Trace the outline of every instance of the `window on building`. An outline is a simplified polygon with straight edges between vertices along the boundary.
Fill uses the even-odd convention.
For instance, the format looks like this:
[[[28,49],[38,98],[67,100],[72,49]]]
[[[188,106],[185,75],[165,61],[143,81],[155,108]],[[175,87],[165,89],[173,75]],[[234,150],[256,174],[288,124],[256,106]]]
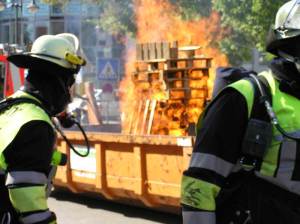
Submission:
[[[47,27],[43,26],[38,26],[37,25],[36,30],[35,34],[36,32],[36,37],[38,37],[42,35],[44,35],[48,33]]]
[[[65,31],[69,33],[73,33],[74,34],[78,37],[80,36],[80,31],[81,21],[77,18],[71,16],[67,16],[66,18],[65,16]]]
[[[52,20],[50,23],[51,23],[50,30],[50,34],[56,34],[63,33],[64,31],[64,24],[63,20],[57,21]]]
[[[98,58],[104,58],[104,52],[101,50],[100,49],[97,53]]]
[[[63,15],[63,9],[62,11],[63,7],[62,4],[54,4],[56,5],[52,5],[51,10],[51,15],[54,16],[59,16]]]
[[[1,29],[1,42],[4,43],[9,43],[9,31],[10,33],[9,25],[3,25]]]
[[[23,40],[25,45],[26,45],[33,42],[31,36],[30,36],[31,34],[27,23],[23,24]]]
[[[106,40],[99,40],[98,43],[100,46],[105,46],[106,44]]]

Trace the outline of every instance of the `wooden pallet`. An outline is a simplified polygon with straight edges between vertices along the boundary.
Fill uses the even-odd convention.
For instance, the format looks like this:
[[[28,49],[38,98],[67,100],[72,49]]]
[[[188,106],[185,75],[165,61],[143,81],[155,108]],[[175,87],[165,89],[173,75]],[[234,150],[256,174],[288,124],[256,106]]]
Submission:
[[[187,133],[189,127],[187,118],[184,118],[189,109],[195,114],[194,108],[203,108],[206,99],[208,94],[207,82],[211,65],[212,58],[196,55],[196,51],[200,47],[194,46],[179,48],[177,42],[171,43],[162,42],[158,43],[146,43],[137,45],[137,60],[135,64],[135,71],[132,75],[132,80],[135,84],[142,99],[135,111],[139,115],[133,115],[131,134],[151,134],[154,117],[157,123],[160,118],[164,121],[163,114],[168,112],[169,108],[176,107],[176,104],[184,106],[184,111],[180,110],[184,115],[179,119],[185,119],[182,121],[178,121],[178,118],[167,117],[169,124],[165,125],[166,127],[162,127],[158,124],[155,124],[155,132],[158,127],[157,135],[161,133],[161,131],[165,133],[167,127],[167,134],[174,134],[178,132],[183,133]],[[155,101],[154,93],[165,92],[164,103]],[[171,128],[167,126],[174,122]],[[186,128],[182,127],[187,124]],[[165,108],[163,104],[167,105]]]
[[[130,119],[129,132],[131,134],[138,134],[142,135],[146,134],[147,135],[151,134],[151,132],[153,121],[155,110],[157,104],[157,100],[150,100],[148,99],[144,101],[139,101],[138,106],[138,110],[133,112]]]
[[[137,72],[149,71],[149,72],[157,70],[174,70],[179,69],[183,70],[194,69],[202,70],[200,69],[209,69],[211,66],[211,62],[212,58],[200,57],[196,57],[198,58],[184,58],[164,59],[140,60],[135,61],[135,67]]]
[[[143,60],[141,61],[147,60],[160,59],[164,59],[177,58],[178,56],[178,42],[168,43],[170,42],[156,42],[154,43],[145,43],[137,44],[136,48],[137,56],[136,55],[137,60]]]

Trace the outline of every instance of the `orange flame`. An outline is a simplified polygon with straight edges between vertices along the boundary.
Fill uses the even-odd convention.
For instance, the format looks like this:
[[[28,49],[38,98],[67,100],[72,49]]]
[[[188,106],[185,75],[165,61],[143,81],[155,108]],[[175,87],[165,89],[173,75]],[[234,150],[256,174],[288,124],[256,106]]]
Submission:
[[[216,47],[212,47],[212,43],[216,43],[222,39],[223,31],[221,27],[219,14],[214,12],[207,18],[200,19],[192,21],[184,21],[180,16],[178,8],[167,0],[134,0],[135,8],[137,28],[137,43],[158,42],[171,42],[178,41],[178,46],[194,45],[202,47],[196,53],[204,56],[213,58],[208,85],[211,91],[215,74],[214,73],[216,67],[228,65],[228,61],[225,55],[220,52]],[[135,70],[135,49],[128,49],[127,61],[125,70],[126,74],[125,78],[121,81],[120,87],[124,93],[121,104],[123,132],[133,132],[129,129],[134,119],[134,114],[141,113],[139,103],[142,96],[134,86],[130,76]],[[187,106],[187,116],[189,122],[196,122],[199,115],[203,109],[198,107],[203,104],[202,99],[190,99]],[[160,129],[156,134],[165,134],[184,135],[182,130],[171,129],[175,127],[179,128],[182,124],[172,122],[168,122],[165,114],[160,114],[156,110],[156,114],[160,119],[160,124],[165,123],[165,127],[171,130]],[[179,104],[177,108],[169,108],[171,116],[179,117],[185,110]],[[152,94],[151,98],[159,100],[165,98],[165,94],[158,89]],[[198,88],[208,83],[204,79],[205,83],[190,81],[189,86],[193,88]],[[181,94],[177,92],[170,92],[175,98]],[[191,92],[191,96],[201,94],[195,90]],[[196,71],[190,76],[203,76]],[[183,83],[175,82],[175,87],[180,87]],[[153,130],[159,125],[154,122]],[[173,115],[176,113],[180,115]]]

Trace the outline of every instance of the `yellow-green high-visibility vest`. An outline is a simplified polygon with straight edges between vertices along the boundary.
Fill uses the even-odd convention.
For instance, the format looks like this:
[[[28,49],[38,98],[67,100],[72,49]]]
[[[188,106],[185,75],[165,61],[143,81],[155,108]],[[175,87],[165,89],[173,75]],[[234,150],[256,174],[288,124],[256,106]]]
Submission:
[[[6,164],[3,152],[6,148],[14,139],[22,126],[27,123],[31,121],[37,120],[46,122],[53,127],[51,119],[47,113],[43,109],[38,106],[34,104],[28,103],[20,103],[15,105],[14,105],[0,114],[0,169],[6,170]],[[17,98],[21,97],[28,98],[35,100],[40,103],[40,101],[31,95],[22,91],[18,91],[10,97]]]
[[[297,160],[298,143],[295,141],[284,137],[273,125],[272,132],[273,138],[270,146],[267,150],[266,155],[264,156],[260,170],[255,172],[256,175],[288,190],[299,194],[300,190],[300,164],[299,157]],[[288,133],[294,136],[300,137],[300,100],[293,96],[283,92],[279,88],[279,82],[275,79],[270,71],[258,74],[265,77],[269,85],[272,98],[272,106],[282,128]],[[228,86],[228,88],[233,88],[240,92],[246,99],[248,110],[248,117],[250,118],[254,100],[254,92],[253,87],[249,80],[241,80]]]

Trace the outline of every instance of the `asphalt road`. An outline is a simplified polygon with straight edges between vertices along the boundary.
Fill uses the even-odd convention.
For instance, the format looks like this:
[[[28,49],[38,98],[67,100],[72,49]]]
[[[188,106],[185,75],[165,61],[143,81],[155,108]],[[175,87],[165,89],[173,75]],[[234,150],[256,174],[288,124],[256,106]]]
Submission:
[[[73,194],[69,192],[61,191],[53,192],[48,202],[50,209],[55,212],[57,216],[58,224],[180,224],[182,220],[180,216],[154,211],[147,209],[125,205],[103,200],[89,197],[82,195]]]

